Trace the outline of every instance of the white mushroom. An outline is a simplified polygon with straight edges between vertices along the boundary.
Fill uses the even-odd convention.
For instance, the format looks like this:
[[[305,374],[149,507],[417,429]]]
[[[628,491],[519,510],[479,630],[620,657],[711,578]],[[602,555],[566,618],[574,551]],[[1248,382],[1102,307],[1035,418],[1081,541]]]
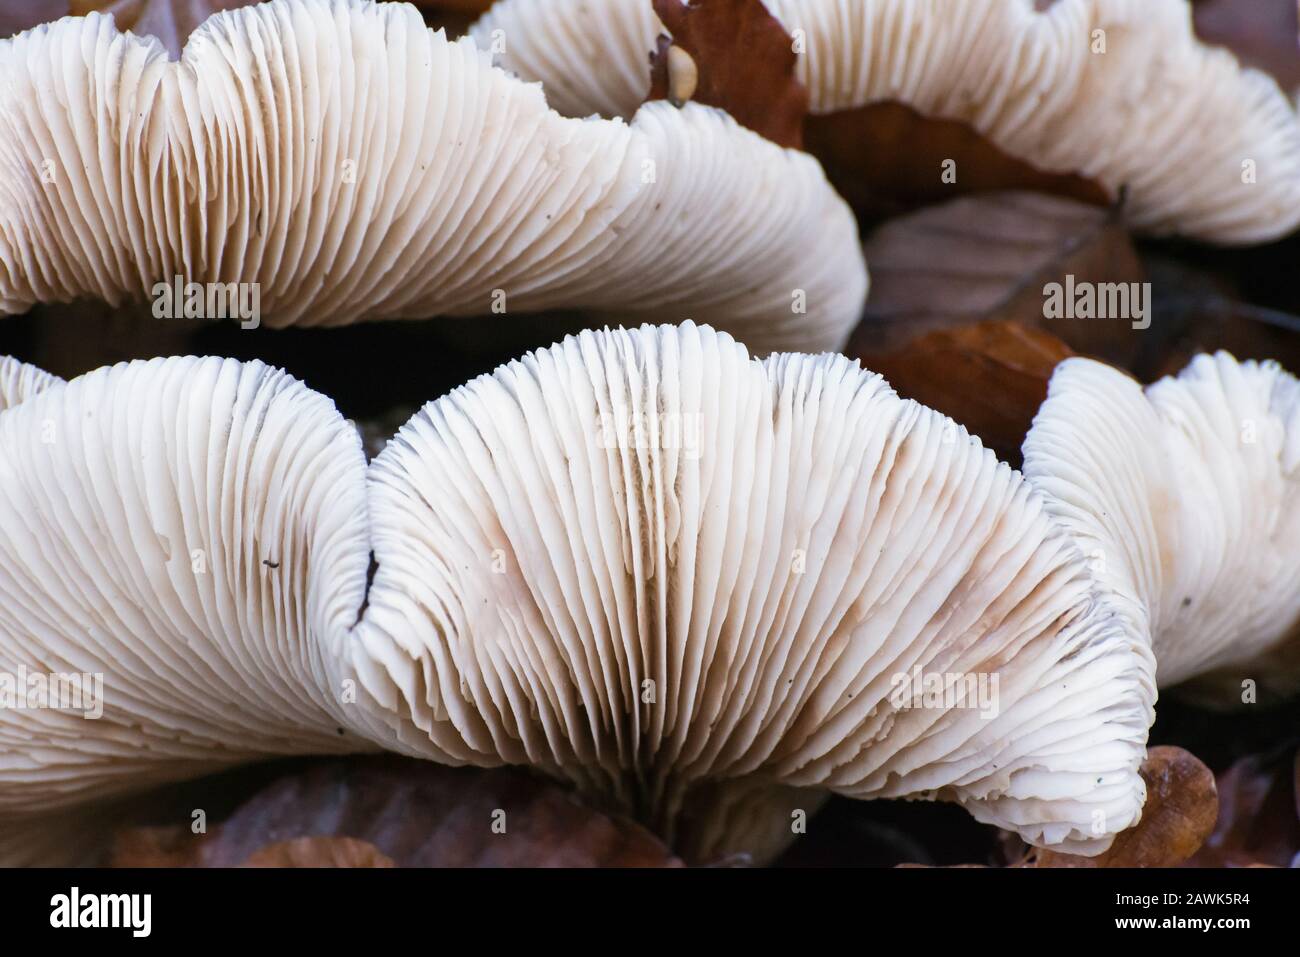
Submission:
[[[266,365],[217,359],[168,359],[104,368],[65,384],[57,383],[0,413],[0,694],[10,693],[0,719],[0,814],[49,811],[269,755],[356,750],[365,746],[344,729],[341,664],[366,588],[369,551],[364,466],[359,437],[326,399]]]
[[[1089,556],[1097,576],[1113,590],[1126,616],[1152,638],[1161,688],[1202,676],[1190,691],[1222,705],[1300,689],[1300,461],[1300,383],[1274,363],[1239,362],[1223,353],[1197,357],[1177,378],[1166,378],[1145,389],[1121,372],[1091,360],[1069,359],[1056,369],[1049,394],[1024,444],[1026,475],[1046,492],[1052,510]]]
[[[45,814],[267,755],[383,747],[451,764],[530,765],[651,824],[697,858],[744,850],[762,860],[791,839],[791,811],[811,812],[825,794],[950,800],[1034,843],[1094,854],[1139,816],[1145,790],[1138,774],[1154,697],[1150,651],[1030,485],[949,420],[895,394],[842,356],[778,355],[761,364],[728,336],[691,324],[575,336],[472,382],[419,412],[367,471],[357,436],[324,398],[261,363],[178,358],[117,366],[47,389],[0,414],[0,674],[103,674],[103,716],[94,721],[71,709],[0,710],[0,822],[34,829]],[[0,835],[0,848],[48,848],[36,830],[22,841]]]
[[[950,420],[892,393],[884,382],[841,356],[780,355],[760,364],[728,336],[689,325],[579,335],[472,382],[420,411],[370,466],[371,516],[377,569],[359,640],[361,683],[395,717],[403,746],[445,763],[530,764],[655,825],[692,855],[746,848],[727,827],[741,828],[760,858],[790,839],[790,813],[760,820],[727,809],[790,806],[790,787],[870,797],[922,797],[958,801],[977,818],[1015,831],[1031,842],[1095,854],[1137,818],[1145,792],[1137,773],[1155,694],[1145,637],[1128,627],[1029,485]],[[916,674],[996,683],[996,707],[902,707],[897,694]]]
[[[258,320],[270,326],[339,324],[377,318],[492,315],[563,308],[715,322],[758,348],[838,348],[859,316],[868,285],[855,222],[812,157],[776,147],[712,108],[654,103],[624,122],[565,119],[549,108],[541,88],[510,78],[468,39],[452,42],[425,27],[415,7],[358,0],[275,0],[211,17],[191,36],[180,62],[170,62],[160,41],[117,32],[110,17],[65,18],[0,44],[0,315],[87,296],[115,304],[151,298],[167,311],[163,290],[187,283],[206,284],[203,316],[227,315],[233,283],[256,284]]]
[[[763,0],[799,44],[799,76],[808,88],[813,113],[830,113],[886,101],[899,101],[929,116],[966,122],[1008,153],[1049,172],[1078,173],[1118,193],[1128,187],[1127,214],[1136,227],[1155,234],[1178,233],[1223,243],[1264,241],[1291,232],[1300,224],[1300,126],[1294,105],[1267,74],[1240,66],[1233,54],[1198,42],[1187,0],[1056,0],[1044,9],[1034,0]],[[569,115],[630,115],[649,90],[646,56],[663,28],[648,0],[500,0],[470,31],[482,41],[498,39],[499,62],[525,79],[542,80],[554,107]]]

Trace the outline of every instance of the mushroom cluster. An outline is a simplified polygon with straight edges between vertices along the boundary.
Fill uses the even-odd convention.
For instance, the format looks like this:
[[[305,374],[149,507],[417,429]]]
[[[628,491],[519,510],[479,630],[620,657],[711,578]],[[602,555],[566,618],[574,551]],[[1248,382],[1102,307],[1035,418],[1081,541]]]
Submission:
[[[1294,104],[1270,76],[1241,66],[1231,53],[1202,44],[1194,34],[1190,4],[1178,0],[762,0],[792,36],[813,113],[827,114],[885,102],[900,102],[928,116],[966,122],[1006,152],[1048,172],[1079,173],[1118,195],[1127,190],[1126,215],[1134,227],[1153,234],[1176,233],[1222,243],[1257,242],[1285,235],[1300,226],[1300,124]],[[485,46],[497,40],[500,63],[526,79],[543,81],[554,107],[569,115],[628,116],[644,99],[650,82],[643,65],[664,27],[646,0],[501,0],[470,30]]]
[[[64,710],[0,712],[0,810],[17,820],[265,755],[355,750],[374,745],[453,764],[531,766],[657,828],[698,859],[741,849],[763,859],[792,837],[789,807],[811,811],[823,793],[950,800],[1036,844],[1095,854],[1139,816],[1145,790],[1138,773],[1155,693],[1147,644],[1031,485],[949,420],[897,395],[843,356],[776,355],[761,363],[729,336],[690,324],[580,334],[482,377],[423,408],[367,469],[357,434],[321,395],[258,362],[174,358],[118,365],[48,387],[0,413],[0,668],[103,674],[101,720]],[[971,696],[954,702],[953,675]]]
[[[1240,362],[1225,353],[1199,356],[1181,373],[1144,389],[1123,373],[1090,359],[1069,359],[1051,378],[1049,397],[1036,418],[1024,446],[1026,476],[1046,493],[1050,510],[1077,541],[1125,614],[1153,643],[1160,687],[1193,683],[1186,691],[1219,706],[1284,696],[1300,687],[1300,562],[1295,561],[1300,535],[1300,382],[1273,363]]]
[[[183,42],[121,32],[110,15],[71,16],[0,41],[0,317],[82,299],[190,313],[172,297],[193,286],[223,309],[252,287],[269,328],[336,326],[372,320],[480,316],[508,344],[515,313],[542,313],[541,324],[609,323],[528,353],[422,406],[374,458],[331,399],[262,360],[183,356],[108,364],[66,380],[0,355],[0,864],[70,861],[144,791],[270,757],[389,751],[454,766],[533,768],[601,809],[642,821],[690,862],[774,859],[827,796],[951,802],[1036,847],[1095,857],[1143,815],[1143,762],[1158,686],[1221,705],[1300,690],[1300,382],[1276,365],[1211,354],[1147,388],[1103,363],[1075,357],[1057,367],[1014,471],[958,424],[837,353],[861,316],[869,282],[855,218],[814,157],[691,97],[712,64],[659,37],[677,0],[501,0],[459,40],[429,28],[414,6],[365,0],[273,0],[211,16]],[[1018,162],[1110,192],[1133,228],[1230,244],[1273,239],[1300,227],[1300,121],[1277,82],[1198,40],[1182,0],[763,0],[750,6],[783,58],[788,133],[806,118],[890,103],[966,126]],[[652,68],[668,99],[646,103]]]
[[[230,287],[255,284],[266,326],[331,325],[383,318],[482,316],[559,309],[706,321],[731,330],[757,350],[839,348],[860,314],[868,282],[853,216],[811,156],[778,147],[709,107],[648,104],[631,122],[565,119],[549,108],[543,91],[491,66],[488,51],[428,29],[413,6],[358,0],[276,0],[212,16],[194,32],[176,63],[158,39],[118,33],[111,17],[65,18],[0,43],[0,314],[22,313],[35,304],[94,297],[112,304],[147,299],[179,282]]]

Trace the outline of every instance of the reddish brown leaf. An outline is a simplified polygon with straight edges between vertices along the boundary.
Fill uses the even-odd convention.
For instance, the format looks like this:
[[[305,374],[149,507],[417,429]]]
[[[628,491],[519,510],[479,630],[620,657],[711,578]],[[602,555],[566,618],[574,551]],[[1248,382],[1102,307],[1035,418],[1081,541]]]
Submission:
[[[688,54],[698,78],[690,99],[726,110],[741,124],[781,145],[798,148],[802,143],[802,124],[808,108],[807,91],[795,76],[796,58],[793,40],[759,0],[697,0],[689,5],[680,0],[653,0],[655,11],[672,36],[671,43],[663,37],[651,61],[652,83],[649,100],[669,99],[680,69],[670,70],[670,48],[674,46]]]
[[[1046,318],[1047,284],[1132,283],[1144,280],[1143,267],[1116,210],[1104,210],[1062,198],[1030,193],[1005,193],[963,198],[892,221],[870,235],[864,251],[872,273],[872,289],[863,320],[850,343],[851,355],[874,355],[892,351],[921,334],[990,320],[1009,321],[1056,336],[1078,353],[1097,356],[1124,367],[1130,366],[1145,341],[1130,320]]]
[[[447,30],[448,36],[460,36],[467,32],[469,26],[492,5],[492,0],[406,0],[413,3],[420,10],[427,25],[434,29],[442,28]]]
[[[1219,813],[1213,832],[1200,850],[1188,863],[1192,866],[1212,867],[1261,865],[1287,867],[1300,860],[1300,754],[1290,745],[1270,754],[1249,756],[1238,761],[1218,777]]]
[[[1047,384],[1057,364],[1074,353],[1065,343],[1046,332],[1011,321],[997,320],[937,330],[912,340],[894,351],[856,355],[868,369],[882,374],[900,394],[914,399],[954,418],[996,452],[1001,460],[1016,464],[1020,458],[1020,447],[1032,420],[1047,395]]]
[[[1059,195],[1097,206],[1109,206],[1114,199],[1101,185],[1074,174],[1047,173],[1004,152],[964,122],[926,117],[902,103],[888,102],[807,118],[804,130],[806,149],[820,159],[833,183],[864,219],[877,220],[964,195],[1010,190],[1023,190]],[[944,182],[945,162],[953,160],[956,182]]]
[[[0,6],[0,38],[5,38],[43,23],[52,21],[68,15],[70,11],[69,0],[5,0]]]
[[[244,867],[299,868],[395,868],[394,861],[367,842],[345,837],[303,837],[271,844],[254,853],[244,863]]]
[[[184,825],[136,827],[122,830],[116,835],[108,857],[108,865],[114,867],[150,868],[155,867],[192,867],[198,865],[203,836],[196,836]]]
[[[1296,0],[1197,0],[1193,7],[1195,31],[1204,42],[1228,48],[1245,64],[1270,73],[1288,93],[1300,88],[1300,20]]]
[[[1179,865],[1195,854],[1213,830],[1218,808],[1214,775],[1200,760],[1180,747],[1162,746],[1151,748],[1140,772],[1148,788],[1140,823],[1116,836],[1109,850],[1101,855],[1090,858],[1039,850],[1032,853],[1023,866],[1040,867],[1167,867]]]
[[[188,861],[202,867],[261,866],[322,866],[326,852],[339,861],[368,859],[353,856],[358,849],[329,848],[321,844],[282,846],[300,839],[354,839],[401,867],[442,866],[682,866],[657,838],[635,823],[604,814],[580,802],[565,789],[520,769],[450,768],[423,761],[387,756],[308,762],[260,790],[202,838],[189,836],[187,826],[144,835],[132,831],[120,836],[114,861],[138,866],[165,865]]]

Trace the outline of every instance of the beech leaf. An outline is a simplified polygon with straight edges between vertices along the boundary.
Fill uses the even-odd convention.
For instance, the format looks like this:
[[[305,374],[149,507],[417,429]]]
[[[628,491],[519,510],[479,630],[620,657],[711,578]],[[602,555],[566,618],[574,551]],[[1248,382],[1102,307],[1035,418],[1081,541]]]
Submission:
[[[1108,851],[1096,857],[1082,857],[1038,849],[1030,854],[1024,866],[1105,868],[1128,867],[1167,867],[1179,865],[1195,854],[1213,830],[1218,810],[1218,800],[1214,776],[1202,762],[1189,752],[1174,746],[1152,747],[1140,771],[1148,790],[1141,820],[1135,826],[1118,834]]]
[[[1188,862],[1190,866],[1209,867],[1262,865],[1284,867],[1300,865],[1300,752],[1291,744],[1271,752],[1240,759],[1218,777],[1219,813],[1213,831],[1197,854]]]
[[[1123,367],[1131,366],[1144,342],[1129,318],[1046,318],[1047,285],[1060,284],[1063,298],[1072,300],[1073,291],[1105,284],[1143,282],[1144,269],[1115,209],[1102,209],[1058,197],[1018,192],[964,197],[899,218],[875,230],[863,247],[872,272],[872,289],[862,322],[851,341],[852,354],[863,355],[892,351],[913,338],[933,331],[993,320],[1014,322],[1056,336],[1077,352],[1101,358]]]
[[[689,5],[681,0],[653,0],[655,12],[671,34],[671,38],[662,37],[651,59],[651,89],[648,100],[679,99],[672,95],[683,70],[694,71],[690,99],[726,110],[740,124],[783,146],[801,148],[803,122],[808,109],[808,93],[796,76],[797,59],[792,38],[759,0],[697,0]],[[689,61],[669,56],[673,46],[688,55]]]
[[[370,843],[346,837],[303,837],[271,844],[254,853],[244,863],[244,867],[339,868],[393,868],[395,863]]]
[[[111,861],[117,866],[391,866],[407,867],[682,866],[660,841],[640,826],[589,807],[563,788],[521,769],[452,768],[414,759],[381,756],[312,762],[293,770],[258,791],[204,836],[190,836],[188,827],[135,829],[118,835]]]
[[[1015,465],[1021,460],[1020,447],[1032,421],[1047,394],[1048,383],[1057,364],[1074,353],[1063,341],[1041,330],[1009,320],[994,320],[936,330],[910,341],[893,351],[858,354],[864,366],[885,376],[895,390],[953,418],[977,436],[1003,460]]]
[[[832,182],[864,220],[878,220],[921,207],[971,194],[1019,190],[1057,195],[1098,206],[1109,206],[1115,199],[1098,183],[1072,173],[1048,173],[1006,153],[967,123],[925,116],[909,106],[895,102],[883,102],[828,114],[807,116],[804,129],[806,149],[818,157]],[[949,160],[961,171],[956,183],[944,183],[942,173]]]

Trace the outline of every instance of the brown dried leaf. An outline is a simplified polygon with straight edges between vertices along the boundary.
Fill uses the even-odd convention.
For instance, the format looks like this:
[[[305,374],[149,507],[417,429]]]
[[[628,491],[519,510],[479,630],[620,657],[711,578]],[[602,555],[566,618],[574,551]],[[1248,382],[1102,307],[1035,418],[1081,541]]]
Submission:
[[[867,369],[881,373],[900,394],[914,399],[955,419],[976,435],[1004,461],[1017,465],[1023,439],[1047,393],[1048,382],[1057,364],[1074,353],[1065,343],[1046,332],[1008,320],[996,320],[937,330],[912,340],[894,351],[856,355]]]
[[[1296,0],[1197,0],[1193,8],[1195,32],[1203,42],[1228,48],[1245,64],[1270,73],[1288,93],[1300,88],[1300,20]]]
[[[1300,317],[1263,308],[1215,295],[1180,295],[1167,292],[1156,295],[1157,312],[1160,317],[1159,339],[1148,351],[1148,363],[1136,370],[1145,381],[1180,372],[1197,353],[1225,350],[1242,360],[1275,360],[1288,369],[1300,369]],[[1282,659],[1296,657],[1296,649],[1286,646],[1278,652],[1277,670],[1279,677],[1288,667]],[[1291,661],[1289,669],[1297,668],[1297,662]]]
[[[468,29],[492,4],[493,0],[405,0],[413,3],[422,13],[425,23],[432,29],[445,29],[449,37],[456,37],[464,35]]]
[[[395,868],[394,861],[367,842],[345,837],[303,837],[271,844],[256,852],[244,862],[243,867],[296,868]]]
[[[551,866],[682,866],[655,836],[638,825],[585,806],[565,789],[520,769],[451,768],[417,760],[383,756],[307,762],[260,790],[202,838],[189,836],[187,826],[144,835],[132,830],[120,836],[114,862],[140,866],[174,866],[182,860],[201,867],[264,866],[305,866],[287,862],[309,859],[318,867],[326,851],[343,861],[342,849],[322,845],[282,846],[300,839],[354,839],[401,867],[495,866],[524,867]]]
[[[808,116],[804,126],[805,148],[820,159],[830,179],[864,220],[878,220],[964,195],[1013,190],[1033,191],[1061,196],[1097,206],[1109,206],[1116,199],[1100,184],[1074,174],[1047,173],[1006,153],[966,123],[925,116],[903,103],[884,102],[829,114]],[[944,183],[943,173],[947,160],[955,161],[956,183]]]
[[[1211,867],[1259,865],[1289,867],[1300,861],[1300,753],[1290,745],[1269,754],[1249,756],[1239,760],[1218,777],[1219,813],[1213,832],[1199,851],[1188,862],[1189,866]]]
[[[0,38],[6,38],[14,34],[22,32],[43,23],[52,21],[68,15],[70,11],[69,0],[5,0],[0,7]]]
[[[108,866],[130,868],[175,867],[198,867],[204,835],[194,835],[189,828],[183,825],[135,827],[119,831],[115,837],[108,858]]]
[[[1128,867],[1169,867],[1179,865],[1196,853],[1213,830],[1218,810],[1218,801],[1214,776],[1200,760],[1185,750],[1171,746],[1151,747],[1140,771],[1148,789],[1140,823],[1116,836],[1109,850],[1101,855],[1089,858],[1040,850],[1033,852],[1023,866],[1105,868]]]
[[[796,59],[793,40],[759,0],[697,0],[689,5],[681,0],[653,0],[655,11],[672,36],[671,41],[663,37],[651,59],[651,89],[648,100],[669,99],[675,85],[670,78],[669,53],[671,45],[685,51],[693,61],[698,78],[690,99],[728,111],[740,124],[783,146],[798,148],[802,146],[804,118],[808,109],[808,93],[795,75]]]
[[[892,351],[919,335],[985,321],[1009,321],[1056,336],[1076,351],[1129,368],[1144,342],[1125,319],[1045,319],[1045,286],[1050,283],[1119,283],[1142,282],[1144,269],[1115,209],[1105,210],[1057,197],[1018,192],[965,197],[891,221],[873,233],[863,247],[874,281],[863,319],[850,344],[851,355],[869,355]]]

